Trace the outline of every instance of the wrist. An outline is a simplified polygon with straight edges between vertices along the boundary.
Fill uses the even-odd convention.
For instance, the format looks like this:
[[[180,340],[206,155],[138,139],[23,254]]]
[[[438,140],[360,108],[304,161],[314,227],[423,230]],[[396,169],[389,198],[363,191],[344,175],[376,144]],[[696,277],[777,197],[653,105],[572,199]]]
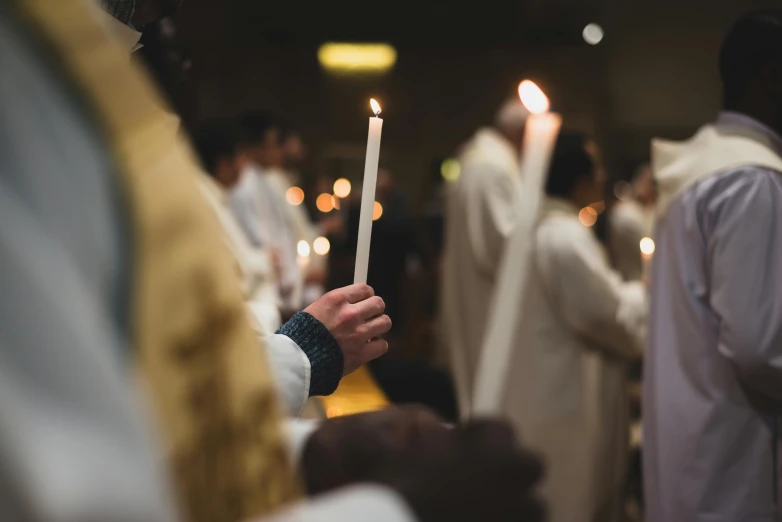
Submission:
[[[335,391],[343,375],[344,363],[342,351],[337,341],[323,324],[307,312],[298,312],[276,332],[286,336],[297,344],[309,359],[311,366],[311,374],[309,396],[328,395]]]

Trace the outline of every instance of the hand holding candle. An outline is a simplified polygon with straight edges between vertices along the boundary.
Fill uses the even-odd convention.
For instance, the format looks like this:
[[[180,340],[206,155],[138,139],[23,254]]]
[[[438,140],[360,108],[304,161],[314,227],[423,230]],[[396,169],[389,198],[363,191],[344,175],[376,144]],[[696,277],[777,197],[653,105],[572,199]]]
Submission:
[[[549,102],[546,96],[533,82],[524,80],[519,87],[519,94],[522,102],[531,113],[526,123],[520,165],[522,188],[518,222],[506,246],[496,283],[492,306],[476,375],[472,409],[473,415],[498,415],[500,409],[513,350],[516,346],[516,328],[524,302],[528,276],[531,269],[535,229],[539,207],[554,147],[561,123],[561,116],[549,112]]]
[[[371,99],[370,104],[375,115],[369,119],[369,128],[361,203],[354,279],[354,283],[367,283],[367,278],[373,216],[380,148],[383,121],[378,115],[382,112],[377,100]]]

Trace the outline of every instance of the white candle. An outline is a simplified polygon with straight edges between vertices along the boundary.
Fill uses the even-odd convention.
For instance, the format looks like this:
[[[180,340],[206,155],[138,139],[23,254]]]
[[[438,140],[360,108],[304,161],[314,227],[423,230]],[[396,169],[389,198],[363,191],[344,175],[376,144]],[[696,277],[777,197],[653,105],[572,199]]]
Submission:
[[[362,194],[354,279],[354,283],[367,283],[367,278],[374,206],[383,120],[379,116],[381,109],[376,100],[371,99],[370,103],[375,116],[369,118],[369,126]]]
[[[554,146],[561,124],[561,116],[548,112],[549,102],[545,95],[533,82],[525,81],[519,85],[519,94],[523,103],[532,113],[526,122],[520,165],[522,184],[519,218],[515,228],[508,241],[501,263],[476,376],[472,412],[474,416],[498,415],[500,411],[513,351],[518,347],[518,334],[517,327],[524,302],[528,275],[531,268],[536,221]]]

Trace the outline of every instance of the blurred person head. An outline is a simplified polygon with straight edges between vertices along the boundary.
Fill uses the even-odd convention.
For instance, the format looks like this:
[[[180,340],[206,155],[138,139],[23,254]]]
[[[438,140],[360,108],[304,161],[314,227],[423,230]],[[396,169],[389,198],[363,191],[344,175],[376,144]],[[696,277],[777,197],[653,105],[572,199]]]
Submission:
[[[576,206],[582,208],[602,199],[605,182],[605,176],[600,166],[600,158],[599,151],[595,143],[585,135],[581,133],[565,131],[559,135],[556,143],[545,189],[547,196],[568,200]]]
[[[640,203],[645,206],[654,204],[657,198],[653,171],[651,166],[648,162],[644,162],[635,169],[631,182],[633,194],[634,198]]]
[[[262,113],[251,113],[242,117],[240,121],[240,151],[249,159],[263,168],[282,167],[284,163],[284,157],[283,144],[285,136],[283,125],[270,115]]]
[[[521,151],[522,140],[527,119],[530,113],[517,98],[506,101],[496,114],[494,124],[496,128],[510,143],[516,150]]]
[[[225,188],[230,189],[239,181],[241,168],[237,153],[237,136],[232,126],[226,122],[212,121],[199,126],[193,136],[193,144],[207,173]]]
[[[782,135],[782,10],[777,9],[751,13],[741,18],[731,29],[723,41],[719,59],[720,74],[723,86],[724,109],[745,113],[769,126]]]
[[[286,136],[282,145],[283,153],[283,159],[286,169],[295,170],[303,163],[307,155],[307,149],[306,145],[298,132],[294,131],[290,131]]]
[[[140,28],[144,25],[174,15],[178,11],[184,0],[101,0],[101,4],[108,13],[121,22],[134,28]]]

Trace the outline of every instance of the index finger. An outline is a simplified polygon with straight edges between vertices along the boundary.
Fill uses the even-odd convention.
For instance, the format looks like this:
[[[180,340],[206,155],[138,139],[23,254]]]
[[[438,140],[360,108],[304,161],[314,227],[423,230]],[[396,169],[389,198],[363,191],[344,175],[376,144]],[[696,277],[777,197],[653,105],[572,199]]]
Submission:
[[[375,295],[374,290],[369,286],[363,283],[356,283],[343,288],[343,295],[349,304],[355,304],[363,301]]]

